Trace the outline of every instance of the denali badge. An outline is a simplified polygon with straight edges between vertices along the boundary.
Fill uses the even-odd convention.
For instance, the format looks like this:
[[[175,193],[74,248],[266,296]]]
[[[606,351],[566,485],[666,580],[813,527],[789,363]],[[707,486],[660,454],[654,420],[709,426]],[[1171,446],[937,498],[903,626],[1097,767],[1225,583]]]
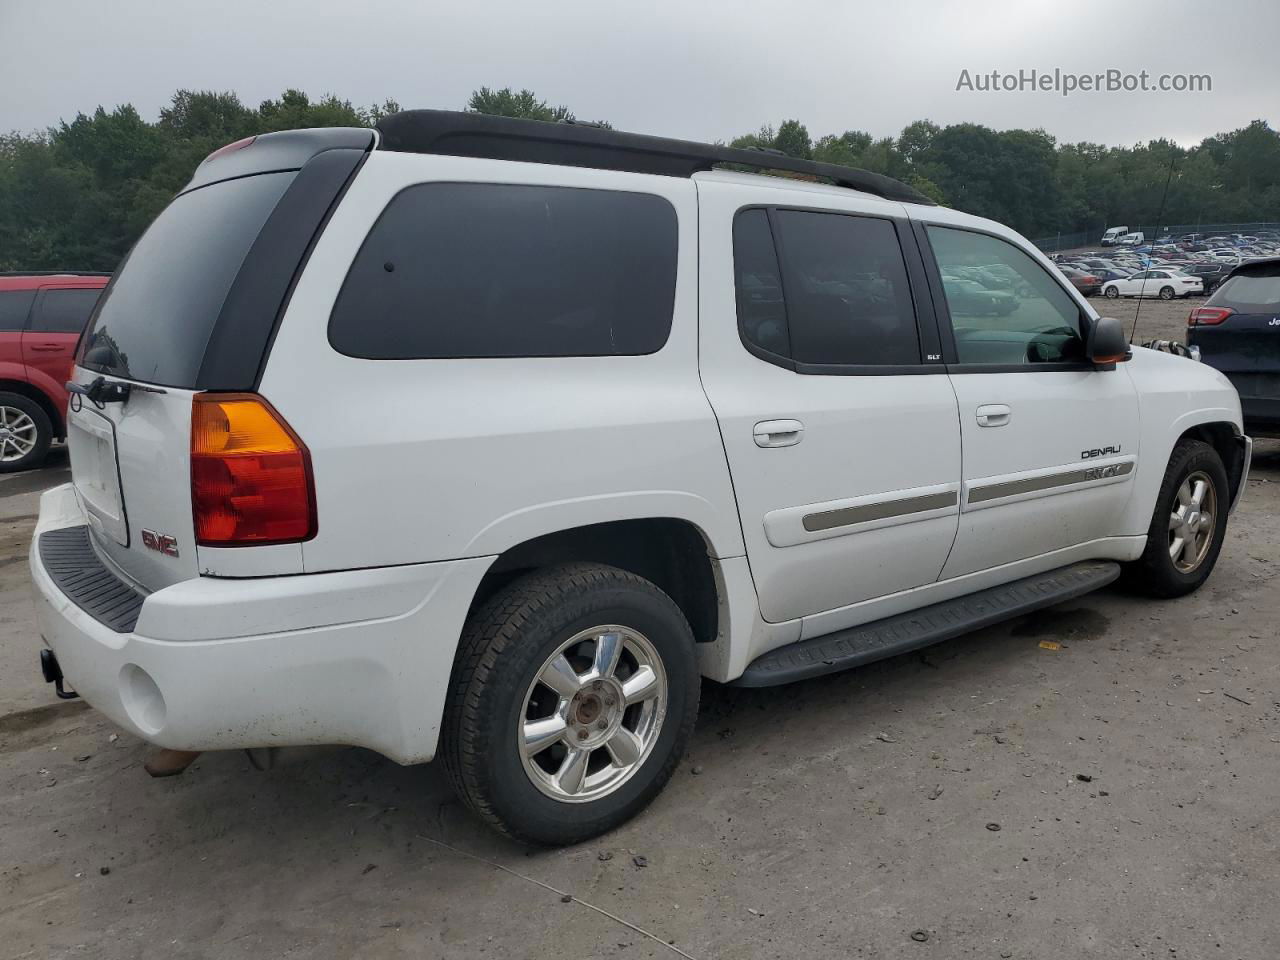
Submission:
[[[1119,454],[1121,450],[1121,445],[1115,445],[1087,450],[1081,452],[1081,459],[1088,459]]]
[[[176,538],[168,535],[160,534],[144,529],[141,532],[143,545],[149,549],[159,552],[167,556],[177,558],[179,554]]]

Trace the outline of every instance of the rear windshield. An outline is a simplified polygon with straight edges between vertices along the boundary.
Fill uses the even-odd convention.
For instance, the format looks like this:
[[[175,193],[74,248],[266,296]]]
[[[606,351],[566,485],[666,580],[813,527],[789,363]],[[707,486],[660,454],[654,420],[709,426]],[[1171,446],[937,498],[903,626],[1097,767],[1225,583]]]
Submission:
[[[1280,311],[1280,274],[1270,275],[1245,275],[1237,274],[1224,282],[1207,302],[1215,306],[1229,307],[1241,313],[1251,313],[1260,312],[1267,313]]]
[[[215,321],[251,245],[296,173],[292,171],[250,176],[216,183],[178,196],[151,225],[122,264],[82,342],[78,362],[87,369],[139,381],[182,388],[194,388]]]

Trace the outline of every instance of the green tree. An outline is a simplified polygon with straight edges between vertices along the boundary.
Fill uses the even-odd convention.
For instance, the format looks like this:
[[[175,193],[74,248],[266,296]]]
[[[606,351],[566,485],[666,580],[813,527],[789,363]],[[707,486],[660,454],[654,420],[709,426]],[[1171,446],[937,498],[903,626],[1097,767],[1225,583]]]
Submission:
[[[498,90],[482,87],[472,93],[467,104],[467,111],[506,117],[551,121],[574,120],[574,116],[567,106],[561,105],[553,106],[538,98],[531,90],[523,89],[517,92],[508,87]]]

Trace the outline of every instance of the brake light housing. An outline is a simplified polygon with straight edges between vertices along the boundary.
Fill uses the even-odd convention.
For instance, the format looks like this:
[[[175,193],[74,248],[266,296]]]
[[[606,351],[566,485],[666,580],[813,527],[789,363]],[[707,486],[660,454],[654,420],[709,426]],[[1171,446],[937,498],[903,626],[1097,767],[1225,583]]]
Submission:
[[[309,450],[280,414],[261,395],[205,393],[193,396],[190,453],[192,506],[196,543],[203,546],[230,547],[304,542],[317,533],[316,499]]]
[[[1203,306],[1195,309],[1190,312],[1187,323],[1188,327],[1205,326],[1214,326],[1222,324],[1227,318],[1236,312],[1231,308]]]

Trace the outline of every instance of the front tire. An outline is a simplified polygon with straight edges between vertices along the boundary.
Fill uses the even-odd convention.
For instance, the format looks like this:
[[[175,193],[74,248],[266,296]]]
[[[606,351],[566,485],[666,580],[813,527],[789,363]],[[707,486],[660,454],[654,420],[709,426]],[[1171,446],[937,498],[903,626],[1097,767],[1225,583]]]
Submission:
[[[1110,286],[1105,288],[1103,292],[1105,296],[1110,299],[1115,299],[1119,297],[1118,287]]]
[[[644,808],[665,787],[686,747],[696,718],[700,681],[691,629],[677,605],[654,584],[626,571],[604,565],[579,563],[554,567],[519,578],[493,596],[469,619],[459,646],[440,745],[446,768],[460,798],[487,822],[513,838],[530,844],[559,845],[581,842],[620,825]]]
[[[0,392],[0,473],[5,473],[33,469],[41,465],[44,461],[52,441],[53,429],[49,417],[39,404],[23,395],[9,392]]]
[[[1169,461],[1157,500],[1143,556],[1128,567],[1128,578],[1133,585],[1152,596],[1167,598],[1182,596],[1198,589],[1210,575],[1220,553],[1225,533],[1230,496],[1227,474],[1220,457],[1213,447],[1201,441],[1185,439],[1177,444]]]

